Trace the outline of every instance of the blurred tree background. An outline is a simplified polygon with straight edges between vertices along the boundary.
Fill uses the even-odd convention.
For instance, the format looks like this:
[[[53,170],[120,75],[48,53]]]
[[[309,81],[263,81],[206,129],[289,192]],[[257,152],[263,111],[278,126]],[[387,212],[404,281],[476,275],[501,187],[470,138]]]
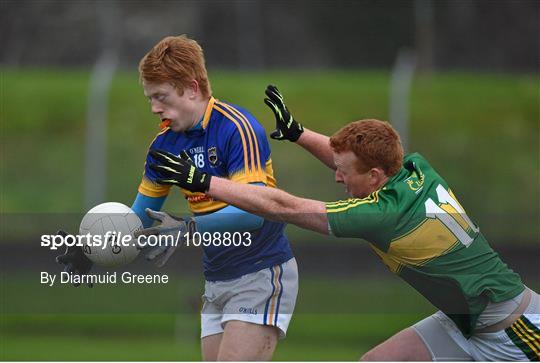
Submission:
[[[298,0],[178,1],[158,0],[151,3],[140,1],[113,1],[3,0],[0,16],[2,50],[0,63],[11,66],[64,66],[87,67],[92,65],[104,44],[114,37],[122,66],[131,71],[142,57],[162,36],[185,33],[198,40],[205,50],[209,68],[243,69],[300,68],[365,68],[390,69],[398,52],[403,47],[415,48],[422,57],[422,65],[439,70],[464,70],[486,72],[538,72],[539,46],[538,42],[540,6],[535,0],[377,0],[354,1],[350,0]],[[105,24],[108,17],[114,20],[111,24]]]

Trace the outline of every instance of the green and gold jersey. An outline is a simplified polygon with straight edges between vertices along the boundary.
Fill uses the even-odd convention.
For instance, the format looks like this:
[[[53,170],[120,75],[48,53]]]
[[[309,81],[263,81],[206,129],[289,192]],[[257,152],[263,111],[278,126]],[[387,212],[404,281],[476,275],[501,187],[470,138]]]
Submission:
[[[327,214],[332,234],[339,237],[357,237],[367,240],[389,269],[402,278],[454,321],[465,336],[469,336],[474,328],[477,319],[489,301],[500,302],[513,298],[524,290],[520,277],[506,266],[489,245],[477,227],[469,218],[446,183],[419,153],[406,155],[402,169],[380,189],[365,198],[326,203]]]

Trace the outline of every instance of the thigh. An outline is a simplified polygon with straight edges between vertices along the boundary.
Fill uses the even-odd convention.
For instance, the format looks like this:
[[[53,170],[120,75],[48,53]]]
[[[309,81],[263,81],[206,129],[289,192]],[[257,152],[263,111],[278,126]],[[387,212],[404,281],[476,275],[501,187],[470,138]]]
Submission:
[[[417,323],[412,327],[424,344],[430,355],[430,360],[437,361],[470,361],[474,360],[472,354],[472,348],[470,343],[451,319],[443,313],[439,311]]]
[[[205,295],[203,295],[203,306],[201,310],[201,348],[202,356],[204,361],[216,361],[223,334],[223,330],[221,322],[223,316],[220,312],[219,307],[209,297],[208,289],[205,289]]]
[[[410,327],[401,331],[369,351],[360,359],[363,361],[431,361],[432,358],[430,353],[423,341],[417,333],[414,328]]]
[[[222,339],[223,333],[218,333],[220,334],[215,334],[203,337],[201,340],[201,349],[202,353],[203,361],[217,361],[220,346]]]
[[[217,357],[219,361],[270,361],[277,344],[279,334],[277,328],[269,326],[260,325],[241,321],[232,320],[225,323],[225,327],[220,346],[219,352]]]
[[[285,338],[288,327],[291,320],[298,292],[298,274],[295,258],[284,263],[244,276],[228,287],[228,292],[232,295],[226,301],[222,310],[223,315],[222,322],[223,326],[227,321],[241,321],[254,324],[277,327],[280,338]]]
[[[218,334],[223,332],[222,324],[223,314],[216,312],[208,308],[211,303],[205,302],[201,311],[201,339],[210,336]]]

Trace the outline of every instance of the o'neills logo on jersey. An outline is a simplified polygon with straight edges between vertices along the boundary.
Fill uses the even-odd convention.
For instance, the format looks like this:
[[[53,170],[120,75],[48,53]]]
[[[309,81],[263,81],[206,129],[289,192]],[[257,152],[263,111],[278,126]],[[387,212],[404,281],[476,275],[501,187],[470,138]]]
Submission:
[[[186,199],[187,199],[189,203],[198,203],[202,202],[213,201],[213,199],[209,196],[205,194],[201,194],[199,195],[195,195],[187,196]]]

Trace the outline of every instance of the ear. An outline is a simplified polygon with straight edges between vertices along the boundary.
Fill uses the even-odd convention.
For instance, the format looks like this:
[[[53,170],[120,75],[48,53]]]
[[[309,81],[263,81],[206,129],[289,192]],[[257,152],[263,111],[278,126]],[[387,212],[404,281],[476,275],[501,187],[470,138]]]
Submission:
[[[374,184],[379,184],[382,180],[386,178],[386,176],[385,172],[381,168],[377,167],[370,169],[369,173],[371,180],[373,183]]]
[[[194,99],[198,96],[200,92],[200,88],[197,81],[196,80],[192,80],[189,85],[186,89],[188,93],[190,99]]]

